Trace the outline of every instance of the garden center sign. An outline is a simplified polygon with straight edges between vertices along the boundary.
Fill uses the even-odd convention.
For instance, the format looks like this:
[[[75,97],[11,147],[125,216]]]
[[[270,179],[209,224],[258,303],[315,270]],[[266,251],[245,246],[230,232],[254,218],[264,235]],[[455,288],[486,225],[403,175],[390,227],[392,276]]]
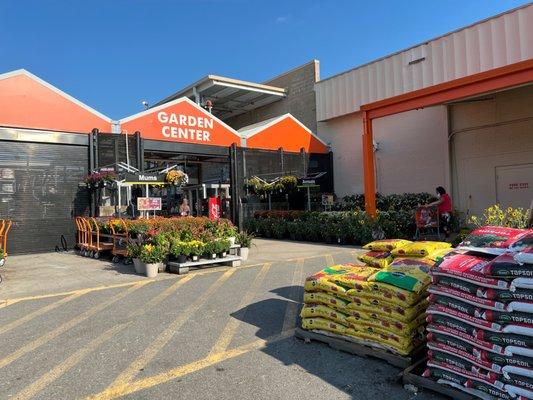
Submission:
[[[147,139],[202,144],[222,146],[229,146],[234,143],[240,143],[240,138],[237,132],[208,112],[187,98],[181,98],[126,118],[120,121],[121,131],[131,133],[139,131],[142,137]]]

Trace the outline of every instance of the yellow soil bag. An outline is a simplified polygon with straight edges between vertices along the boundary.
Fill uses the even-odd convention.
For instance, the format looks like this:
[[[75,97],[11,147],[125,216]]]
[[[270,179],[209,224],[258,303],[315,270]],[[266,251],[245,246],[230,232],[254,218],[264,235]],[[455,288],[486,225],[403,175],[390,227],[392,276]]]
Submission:
[[[309,304],[323,304],[336,310],[340,311],[344,310],[349,303],[348,301],[339,298],[333,295],[323,292],[316,292],[314,293],[304,293],[304,303]]]
[[[315,318],[302,318],[302,328],[308,330],[320,330],[332,332],[341,335],[345,335],[347,328],[342,325],[332,321],[322,318],[319,317]]]
[[[335,310],[327,306],[323,305],[305,305],[302,309],[300,315],[303,318],[314,318],[318,317],[330,320],[346,326],[350,325],[347,320],[348,315]]]
[[[346,294],[348,296],[352,299],[361,297],[381,299],[382,300],[394,304],[408,306],[417,303],[425,293],[416,293],[389,285],[389,284],[377,282],[361,282],[356,288],[348,290]]]
[[[389,271],[394,271],[403,272],[408,271],[414,268],[417,269],[426,274],[428,274],[433,267],[435,263],[431,259],[427,258],[401,258],[397,258],[388,266],[385,269]]]
[[[427,298],[410,307],[408,307],[397,305],[393,307],[387,306],[369,306],[354,302],[348,304],[344,310],[344,312],[352,316],[358,316],[363,319],[374,319],[387,318],[390,320],[397,320],[403,322],[410,322],[426,311],[428,304]]]
[[[435,263],[442,260],[444,257],[455,251],[453,248],[446,248],[444,249],[439,249],[431,253],[427,258]]]
[[[425,290],[432,280],[428,273],[422,271],[418,268],[405,266],[406,267],[399,267],[399,266],[393,270],[380,270],[368,278],[368,282],[378,282],[391,285],[418,294]]]
[[[329,281],[327,277],[323,277],[319,278],[310,277],[306,279],[304,286],[304,290],[307,292],[324,291],[333,294],[338,295],[336,294],[341,294],[341,295],[346,293],[346,288],[343,287],[333,282]]]
[[[399,336],[407,337],[411,337],[419,333],[424,331],[425,313],[420,314],[418,317],[409,322],[403,322],[383,317],[376,319],[362,319],[361,316],[368,316],[362,313],[358,316],[352,315],[347,317],[345,320],[350,326],[357,330],[363,331],[367,330],[372,331],[373,328],[377,332],[393,333]]]
[[[385,239],[381,240],[377,240],[369,243],[363,246],[364,249],[375,251],[385,251],[389,252],[395,249],[400,248],[409,244],[413,242],[407,240],[401,239]]]
[[[437,250],[442,249],[451,248],[451,244],[446,242],[426,241],[420,241],[416,242],[413,242],[405,246],[392,250],[391,252],[394,257],[404,257],[408,256],[413,257],[425,257],[429,255],[433,252]]]
[[[364,263],[370,266],[380,268],[384,268],[388,266],[393,260],[391,253],[387,252],[371,251],[364,254],[358,256],[358,259]]]
[[[403,340],[394,335],[390,335],[359,331],[349,328],[345,331],[347,336],[351,336],[355,338],[370,341],[382,345],[389,348],[402,355],[407,355],[411,353],[419,341]]]
[[[363,283],[367,281],[368,277],[374,274],[377,270],[376,268],[367,266],[353,266],[349,272],[344,274],[332,276],[328,279],[339,285],[348,288],[355,288],[359,286]]]

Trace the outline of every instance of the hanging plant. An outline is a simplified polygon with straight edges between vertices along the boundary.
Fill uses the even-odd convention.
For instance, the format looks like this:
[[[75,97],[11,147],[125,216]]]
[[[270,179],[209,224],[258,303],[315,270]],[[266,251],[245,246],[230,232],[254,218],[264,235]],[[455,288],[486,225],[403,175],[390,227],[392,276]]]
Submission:
[[[84,180],[87,185],[94,188],[104,186],[108,183],[115,181],[118,177],[116,173],[112,171],[105,172],[94,172],[87,175]]]
[[[177,186],[181,186],[188,183],[189,179],[188,180],[188,175],[184,172],[180,170],[172,170],[168,172],[167,172],[165,180],[169,183],[174,185]]]
[[[285,192],[287,193],[293,191],[297,186],[297,177],[293,175],[286,175],[271,182],[267,182],[258,177],[253,177],[248,180],[247,183],[248,188],[254,193],[261,196],[271,194],[274,192]]]

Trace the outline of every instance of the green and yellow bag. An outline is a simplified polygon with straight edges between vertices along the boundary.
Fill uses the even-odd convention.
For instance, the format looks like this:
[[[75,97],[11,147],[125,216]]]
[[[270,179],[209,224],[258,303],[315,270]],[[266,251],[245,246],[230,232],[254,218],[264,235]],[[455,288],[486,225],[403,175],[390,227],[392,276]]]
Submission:
[[[368,297],[381,299],[395,305],[409,306],[418,302],[421,298],[423,294],[411,292],[407,290],[395,287],[385,283],[377,282],[361,282],[356,288],[350,289],[345,293],[349,298]]]
[[[358,259],[364,263],[370,266],[378,268],[385,268],[394,260],[390,252],[371,251],[364,254],[358,256]]]
[[[413,242],[405,246],[392,250],[391,252],[394,257],[426,257],[436,250],[442,249],[451,248],[451,244],[446,242],[426,241],[419,241],[417,242]]]
[[[362,283],[367,281],[368,277],[374,274],[377,270],[376,268],[367,266],[353,266],[349,272],[344,274],[332,276],[329,280],[343,287],[350,288],[354,288],[358,287]]]
[[[425,290],[431,281],[430,276],[426,273],[415,267],[409,267],[401,268],[399,267],[392,271],[386,270],[379,271],[367,279],[370,282],[379,282],[387,284],[416,293],[420,293]]]
[[[332,321],[322,318],[319,317],[315,318],[302,318],[302,328],[308,330],[320,330],[332,332],[341,335],[346,335],[346,327],[342,325]]]
[[[364,249],[375,251],[383,251],[390,252],[395,249],[400,248],[409,244],[413,242],[407,240],[401,239],[385,239],[381,240],[377,240],[369,243],[363,246]]]
[[[314,318],[318,317],[334,321],[345,326],[349,324],[347,320],[348,315],[335,310],[325,305],[320,304],[318,305],[305,305],[302,309],[300,315],[303,318]]]

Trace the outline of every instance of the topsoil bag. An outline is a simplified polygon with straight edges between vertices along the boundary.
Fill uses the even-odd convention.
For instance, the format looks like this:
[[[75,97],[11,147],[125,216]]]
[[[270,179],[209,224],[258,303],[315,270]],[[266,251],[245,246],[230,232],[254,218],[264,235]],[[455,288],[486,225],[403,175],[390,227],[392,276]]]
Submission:
[[[463,248],[469,250],[484,252],[497,255],[501,254],[508,250],[515,243],[532,232],[530,230],[502,227],[488,226],[484,226],[473,231],[460,243],[459,248]]]
[[[499,278],[515,278],[519,277],[528,278],[533,278],[533,264],[524,264],[519,262],[515,259],[514,255],[510,253],[506,253],[497,257],[484,266],[482,271],[484,275]]]

